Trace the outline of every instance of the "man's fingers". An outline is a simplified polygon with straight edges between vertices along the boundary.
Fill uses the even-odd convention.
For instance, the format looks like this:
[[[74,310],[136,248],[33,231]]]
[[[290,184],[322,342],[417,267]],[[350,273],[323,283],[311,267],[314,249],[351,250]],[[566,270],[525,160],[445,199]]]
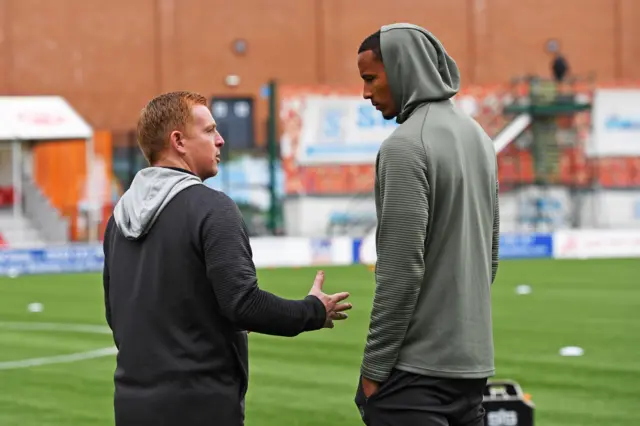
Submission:
[[[331,314],[331,319],[334,320],[344,320],[348,318],[348,314],[343,312],[335,312]]]
[[[347,292],[340,292],[342,293],[337,293],[330,296],[331,301],[337,304],[338,303],[344,300],[350,296],[351,295]]]
[[[314,280],[313,287],[315,289],[319,291],[321,291],[323,286],[324,278],[324,272],[322,271],[318,271]]]
[[[341,304],[336,304],[332,310],[335,312],[340,312],[352,309],[352,304],[350,303],[339,303]]]

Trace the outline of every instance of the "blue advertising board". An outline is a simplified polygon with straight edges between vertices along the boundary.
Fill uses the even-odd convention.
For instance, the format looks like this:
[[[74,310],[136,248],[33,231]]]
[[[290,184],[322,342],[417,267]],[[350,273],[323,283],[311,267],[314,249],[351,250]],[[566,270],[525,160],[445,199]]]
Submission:
[[[500,255],[500,259],[535,258],[549,258],[553,256],[553,239],[552,234],[544,233],[505,233],[500,236],[500,242],[499,247]]]
[[[55,246],[33,249],[8,249],[0,250],[0,276],[14,276],[26,274],[63,273],[76,272],[101,272],[103,267],[104,259],[102,244],[83,244],[81,245]]]
[[[104,256],[101,244],[84,244],[80,245],[54,246],[44,248],[28,249],[0,249],[0,276],[15,276],[29,274],[37,274],[83,272],[101,272],[104,264]],[[552,234],[533,233],[529,234],[507,233],[500,236],[500,259],[535,258],[548,258],[553,257],[553,239]],[[333,260],[331,255],[332,243],[330,239],[321,239],[311,242],[312,263],[329,263]],[[352,246],[352,262],[356,264],[362,262],[363,239],[354,239]]]
[[[363,240],[361,238],[357,238],[353,240],[352,251],[352,260],[353,264],[357,264],[361,263],[361,259],[360,252]]]
[[[553,257],[553,239],[552,234],[544,233],[505,233],[500,236],[500,259],[548,258]],[[362,239],[354,239],[353,244],[353,263],[360,263],[361,259],[361,253]]]

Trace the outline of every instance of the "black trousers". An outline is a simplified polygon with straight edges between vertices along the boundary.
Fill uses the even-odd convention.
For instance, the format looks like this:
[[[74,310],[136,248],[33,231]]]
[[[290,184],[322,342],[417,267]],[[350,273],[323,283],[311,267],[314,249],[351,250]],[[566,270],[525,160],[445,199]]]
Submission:
[[[366,399],[360,380],[355,400],[363,421],[368,426],[484,426],[485,411],[482,405],[484,390],[488,379],[447,379],[423,376],[394,369],[387,381],[383,383],[377,392]]]

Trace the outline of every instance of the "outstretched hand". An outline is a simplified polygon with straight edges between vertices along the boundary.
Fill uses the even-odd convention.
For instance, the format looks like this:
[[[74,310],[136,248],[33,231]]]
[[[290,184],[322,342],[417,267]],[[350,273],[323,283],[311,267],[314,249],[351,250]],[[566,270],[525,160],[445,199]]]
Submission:
[[[324,328],[333,328],[334,324],[333,321],[347,319],[348,315],[345,311],[352,309],[352,303],[340,303],[349,297],[349,292],[342,292],[329,295],[325,294],[322,290],[324,281],[324,271],[318,271],[309,294],[318,298],[323,304],[327,313]]]

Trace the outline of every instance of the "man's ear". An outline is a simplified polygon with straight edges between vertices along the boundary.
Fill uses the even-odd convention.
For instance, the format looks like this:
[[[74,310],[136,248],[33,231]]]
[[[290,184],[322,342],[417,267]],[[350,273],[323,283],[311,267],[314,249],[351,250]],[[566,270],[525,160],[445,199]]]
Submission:
[[[175,150],[182,154],[185,152],[185,148],[184,141],[185,141],[184,136],[181,131],[175,130],[171,132],[170,137],[170,143]]]

